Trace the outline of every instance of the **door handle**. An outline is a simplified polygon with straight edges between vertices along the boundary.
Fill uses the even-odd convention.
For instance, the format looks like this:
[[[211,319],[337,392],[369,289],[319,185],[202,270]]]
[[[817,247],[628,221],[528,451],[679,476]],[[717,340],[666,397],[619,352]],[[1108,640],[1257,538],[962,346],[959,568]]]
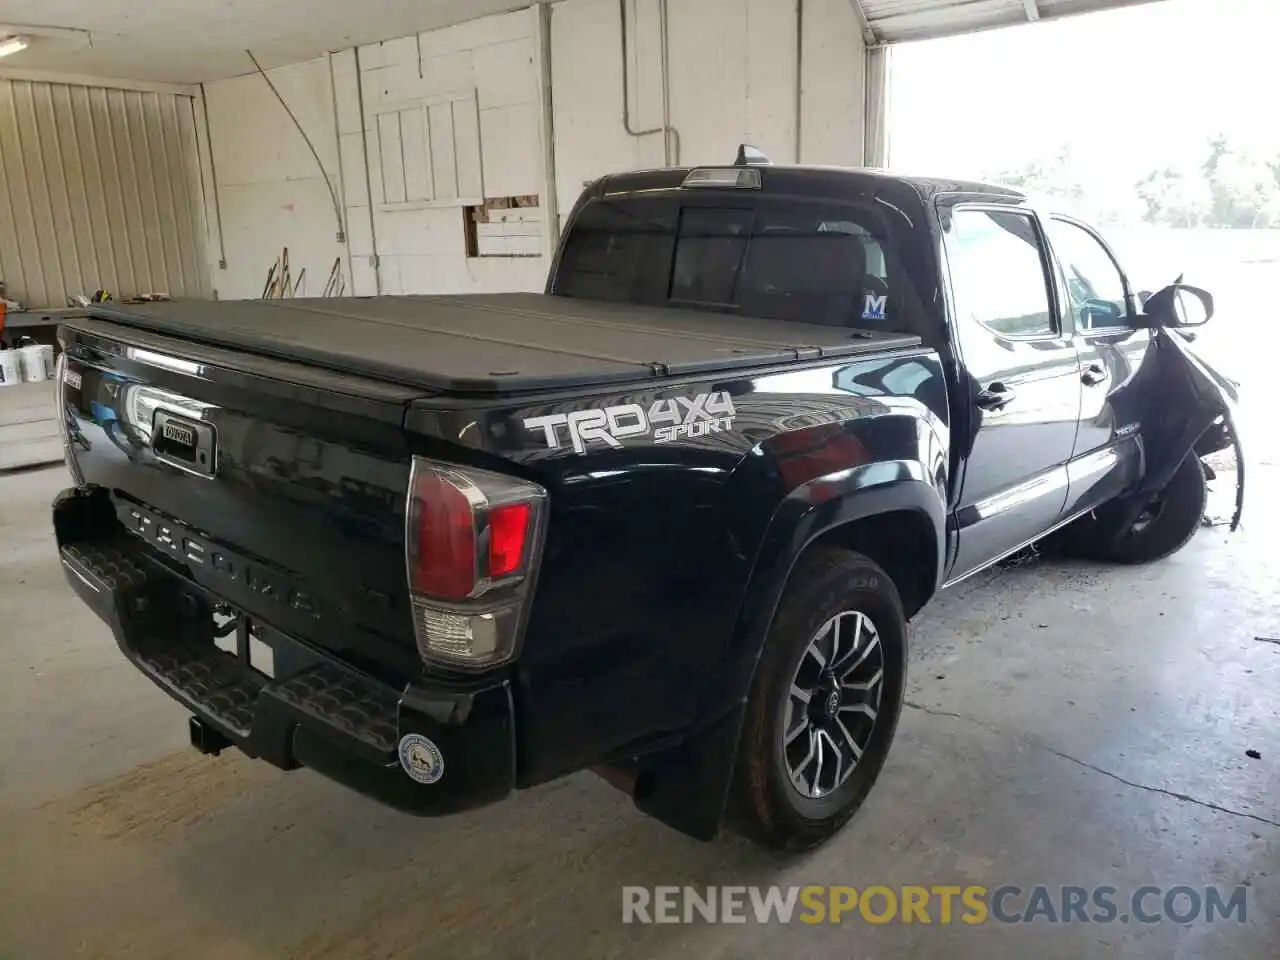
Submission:
[[[1090,386],[1097,385],[1103,382],[1107,379],[1107,374],[1105,369],[1100,364],[1094,363],[1087,366],[1081,375],[1081,379],[1084,384]]]
[[[988,410],[1000,410],[1016,397],[1016,391],[999,382],[994,382],[979,391],[976,402],[980,408]]]

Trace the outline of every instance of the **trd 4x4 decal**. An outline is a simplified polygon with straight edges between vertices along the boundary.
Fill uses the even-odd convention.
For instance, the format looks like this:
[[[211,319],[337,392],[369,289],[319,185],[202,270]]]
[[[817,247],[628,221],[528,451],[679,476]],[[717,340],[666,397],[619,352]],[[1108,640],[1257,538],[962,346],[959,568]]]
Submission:
[[[655,445],[732,429],[735,410],[730,394],[722,391],[695,395],[691,398],[679,397],[655,401],[648,409],[634,403],[527,418],[523,422],[527,430],[542,430],[548,449],[559,449],[567,439],[576,453],[584,453],[589,442],[596,441],[620,449],[622,440],[631,437],[651,435]]]

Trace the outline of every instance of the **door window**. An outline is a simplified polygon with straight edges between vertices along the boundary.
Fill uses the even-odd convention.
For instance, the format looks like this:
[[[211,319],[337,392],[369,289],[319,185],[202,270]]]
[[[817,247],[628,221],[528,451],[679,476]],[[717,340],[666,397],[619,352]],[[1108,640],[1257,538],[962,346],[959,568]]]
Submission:
[[[1094,330],[1129,326],[1125,287],[1123,276],[1108,251],[1089,231],[1069,221],[1053,219],[1048,227],[1050,239],[1063,272],[1076,328],[1082,332]]]
[[[953,212],[945,240],[958,316],[975,321],[1004,338],[1041,338],[1055,335],[1057,331],[1049,291],[1043,246],[1035,218],[1027,213],[958,208]]]

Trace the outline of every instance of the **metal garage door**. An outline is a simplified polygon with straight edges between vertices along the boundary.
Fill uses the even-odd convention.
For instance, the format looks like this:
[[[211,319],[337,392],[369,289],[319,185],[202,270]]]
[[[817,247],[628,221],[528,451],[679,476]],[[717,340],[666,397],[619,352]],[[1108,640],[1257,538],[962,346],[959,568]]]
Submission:
[[[197,203],[198,171],[192,98],[181,95],[0,79],[0,278],[6,283],[6,295],[31,307],[64,307],[68,297],[108,288],[115,296],[162,292],[175,296],[202,296],[206,289]]]

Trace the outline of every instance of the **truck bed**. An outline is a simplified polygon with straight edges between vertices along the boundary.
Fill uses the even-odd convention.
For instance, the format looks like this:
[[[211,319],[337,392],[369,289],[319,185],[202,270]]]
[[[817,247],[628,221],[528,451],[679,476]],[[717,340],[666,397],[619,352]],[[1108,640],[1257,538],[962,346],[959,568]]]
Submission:
[[[530,293],[513,294],[222,301],[177,301],[136,305],[94,304],[89,312],[97,318],[209,345],[239,349],[264,356],[303,361],[336,371],[360,374],[418,389],[476,394],[579,387],[769,365],[819,358],[836,358],[920,344],[915,336],[688,310],[594,301]]]

